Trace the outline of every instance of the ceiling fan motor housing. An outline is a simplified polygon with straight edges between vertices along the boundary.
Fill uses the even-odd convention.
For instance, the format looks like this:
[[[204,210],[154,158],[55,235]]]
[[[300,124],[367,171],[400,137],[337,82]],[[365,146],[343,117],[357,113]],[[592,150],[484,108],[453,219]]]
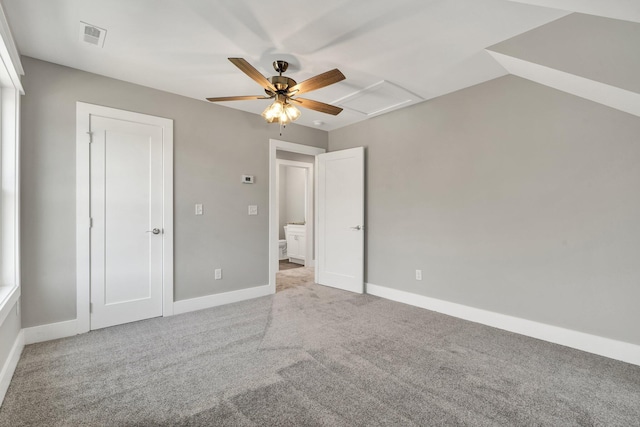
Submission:
[[[285,93],[290,88],[296,85],[297,83],[296,81],[288,77],[284,76],[273,76],[268,79],[273,85],[277,89],[277,93]],[[265,90],[266,94],[273,95],[273,92],[269,91],[270,90]]]

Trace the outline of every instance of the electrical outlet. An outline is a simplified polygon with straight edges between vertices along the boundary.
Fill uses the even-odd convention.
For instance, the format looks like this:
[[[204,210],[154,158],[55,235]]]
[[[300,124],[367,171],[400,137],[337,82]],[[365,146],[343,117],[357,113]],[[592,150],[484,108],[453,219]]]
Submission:
[[[195,204],[195,215],[203,215],[203,205],[201,204]]]
[[[416,280],[422,280],[422,270],[418,270],[418,268],[415,272],[415,276]]]
[[[248,208],[248,215],[258,215],[258,206],[256,205],[249,205]]]
[[[222,278],[222,269],[219,268],[214,270],[214,279],[217,280],[221,280]]]

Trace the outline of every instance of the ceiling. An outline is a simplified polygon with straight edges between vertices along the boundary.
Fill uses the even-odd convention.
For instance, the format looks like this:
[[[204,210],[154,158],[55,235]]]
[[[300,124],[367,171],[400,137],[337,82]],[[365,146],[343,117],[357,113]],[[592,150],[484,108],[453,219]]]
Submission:
[[[278,58],[291,62],[286,75],[299,81],[337,67],[347,76],[343,82],[306,94],[306,98],[345,106],[345,110],[336,117],[305,109],[297,124],[331,130],[504,75],[508,72],[484,49],[490,46],[567,15],[575,11],[640,22],[640,2],[632,0],[548,0],[513,1],[501,0],[408,0],[384,1],[326,0],[319,2],[295,2],[279,0],[2,0],[20,54],[201,100],[207,97],[262,94],[261,88],[228,61],[228,57],[244,57],[266,76],[275,75],[271,63]],[[82,42],[79,34],[81,21],[107,30],[103,48]],[[269,100],[225,102],[221,105],[258,114],[268,105]]]

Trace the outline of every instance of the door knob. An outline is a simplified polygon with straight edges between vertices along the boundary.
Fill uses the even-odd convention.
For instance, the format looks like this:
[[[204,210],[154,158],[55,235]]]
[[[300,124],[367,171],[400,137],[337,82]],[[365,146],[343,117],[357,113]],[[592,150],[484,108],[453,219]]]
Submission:
[[[352,227],[349,228],[356,230],[360,230],[364,228],[364,226],[356,225],[358,226]]]
[[[156,228],[152,229],[154,230],[147,231],[147,233],[152,232],[150,233],[156,234],[154,235],[160,234],[160,229]]]

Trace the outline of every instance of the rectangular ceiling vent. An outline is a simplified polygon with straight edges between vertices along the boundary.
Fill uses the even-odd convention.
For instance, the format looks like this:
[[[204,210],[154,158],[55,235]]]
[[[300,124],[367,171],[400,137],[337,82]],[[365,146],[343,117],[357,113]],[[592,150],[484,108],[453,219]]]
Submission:
[[[385,80],[384,80],[352,93],[331,103],[339,106],[362,114],[368,117],[371,117],[414,104],[423,101],[423,99],[403,88]]]
[[[80,40],[86,43],[100,47],[103,47],[106,34],[107,30],[81,21],[80,24]]]

